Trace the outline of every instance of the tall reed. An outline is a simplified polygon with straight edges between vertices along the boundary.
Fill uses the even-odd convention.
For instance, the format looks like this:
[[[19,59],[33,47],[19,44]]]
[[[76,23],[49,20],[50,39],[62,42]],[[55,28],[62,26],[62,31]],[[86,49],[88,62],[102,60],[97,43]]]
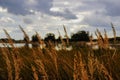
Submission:
[[[9,44],[12,46],[13,50],[9,50],[10,54],[11,53],[14,64],[12,65],[14,65],[15,73],[15,80],[19,80],[21,78],[19,77],[21,65],[22,62],[20,61],[22,61],[19,56],[19,51],[18,53],[17,47],[16,49],[13,43],[12,39],[7,31],[4,29],[4,31],[8,39]]]
[[[78,52],[78,53],[74,55],[74,72],[73,76],[74,80],[88,80],[88,76],[87,72],[85,68],[85,63],[83,63],[83,59],[82,58],[81,53]]]
[[[111,25],[114,37],[114,45],[116,42],[116,31],[114,26],[112,22]]]
[[[109,41],[106,30],[104,28],[104,47],[108,49],[109,47]]]
[[[3,57],[5,61],[7,66],[6,65],[8,74],[8,80],[13,80],[13,74],[12,76],[13,72],[11,62],[9,58],[9,51],[5,48],[1,48],[1,49],[3,56]],[[5,44],[2,45],[5,46]]]
[[[68,46],[69,44],[69,39],[66,28],[63,24],[64,32],[65,32],[66,42]]]
[[[31,66],[33,73],[34,80],[39,80],[38,75],[36,69],[32,64]]]
[[[66,44],[65,43],[63,40],[63,39],[59,31],[58,29],[58,31],[59,37],[62,44],[62,50],[64,48]]]
[[[29,43],[30,41],[29,37],[22,27],[19,25],[19,27],[23,33],[24,35],[24,40],[26,44],[25,43],[25,47],[29,47]]]

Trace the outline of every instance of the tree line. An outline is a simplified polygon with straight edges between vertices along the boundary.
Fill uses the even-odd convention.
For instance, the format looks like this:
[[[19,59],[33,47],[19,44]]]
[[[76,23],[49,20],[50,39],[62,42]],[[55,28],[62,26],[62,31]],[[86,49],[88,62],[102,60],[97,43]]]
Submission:
[[[75,33],[74,33],[70,36],[69,41],[73,42],[76,41],[74,42],[79,41],[89,41],[89,33],[90,32],[86,31],[82,30],[84,31],[79,31]],[[47,42],[49,41],[54,42],[60,42],[60,35],[56,40],[55,35],[54,33],[47,33],[44,39],[43,40]],[[37,37],[38,36],[34,35],[33,34],[32,39],[33,42],[38,41]],[[64,41],[66,38],[63,38]]]

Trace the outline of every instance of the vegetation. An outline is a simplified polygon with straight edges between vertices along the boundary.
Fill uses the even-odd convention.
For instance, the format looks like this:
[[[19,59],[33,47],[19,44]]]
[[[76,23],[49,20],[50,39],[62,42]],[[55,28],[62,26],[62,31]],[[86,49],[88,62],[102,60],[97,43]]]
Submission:
[[[44,40],[48,42],[48,41],[55,42],[55,34],[53,33],[47,33],[45,39]]]
[[[95,33],[98,39],[97,42],[98,47],[99,45],[99,49],[96,50],[92,49],[93,41],[92,36],[90,37],[89,38],[91,46],[89,46],[85,44],[81,47],[80,45],[82,44],[81,42],[78,46],[74,46],[76,44],[69,44],[69,40],[63,41],[60,36],[60,38],[62,45],[63,43],[62,49],[56,51],[55,44],[50,41],[48,41],[47,46],[41,48],[39,47],[34,47],[30,48],[29,46],[19,47],[19,48],[14,46],[13,41],[10,36],[6,30],[4,30],[5,33],[8,39],[8,41],[11,46],[12,47],[4,47],[0,48],[0,73],[0,80],[119,80],[120,78],[120,63],[119,65],[120,57],[120,52],[119,48],[117,48],[111,49],[109,46],[109,39],[108,41],[106,30],[103,38],[99,30],[95,31],[97,32]],[[34,38],[33,39],[38,41],[39,44],[43,45],[44,43],[45,42],[41,40],[40,37],[36,31],[36,35],[32,37]],[[21,28],[25,36],[24,39],[27,38],[26,41],[27,46],[29,42],[29,41],[28,37],[25,31]],[[64,48],[68,46],[66,44],[72,45],[73,47],[72,50],[66,50],[68,49]],[[4,46],[8,45],[1,41],[3,43],[3,47]],[[65,32],[66,33],[67,33],[65,28],[64,26]]]
[[[73,34],[72,33],[71,40],[74,41],[89,41],[89,33],[84,31],[78,31],[77,33]]]
[[[79,79],[84,80],[119,80],[120,72],[119,74],[120,68],[119,62],[120,60],[120,55],[119,50],[106,50],[102,49],[96,50],[92,50],[89,48],[80,48],[76,50],[77,49],[70,50],[72,51],[62,50],[58,51],[54,49],[54,47],[50,46],[52,47],[42,49],[38,48],[28,48],[26,49],[25,47],[21,48],[0,48],[0,71],[0,80],[19,80],[17,79],[26,80],[43,80],[41,79],[48,80],[54,80],[52,79],[59,80],[75,80]]]

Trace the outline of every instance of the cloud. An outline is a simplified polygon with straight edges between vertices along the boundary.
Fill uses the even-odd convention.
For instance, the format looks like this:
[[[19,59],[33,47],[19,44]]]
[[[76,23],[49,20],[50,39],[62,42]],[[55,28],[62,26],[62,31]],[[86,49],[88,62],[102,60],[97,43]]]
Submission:
[[[65,9],[64,11],[60,11],[59,9],[57,10],[56,8],[56,11],[54,10],[55,11],[50,13],[54,16],[58,16],[62,17],[66,19],[77,19],[76,15],[72,13],[69,9]]]
[[[12,18],[8,17],[1,17],[0,20],[1,23],[14,23],[15,22]]]
[[[52,2],[54,1],[52,0],[26,0],[28,1],[24,0],[0,0],[0,6],[7,9],[9,13],[11,13],[17,15],[24,15],[35,14],[35,12],[39,12],[50,15],[64,17],[62,18],[69,19],[75,19],[78,18],[74,15],[76,14],[74,14],[68,9],[64,9],[64,11],[62,12],[55,12],[55,7],[54,9]],[[65,5],[68,4],[66,1]],[[60,10],[59,7],[58,9]]]
[[[85,5],[79,5],[79,9],[78,10],[84,11],[88,11],[93,10],[99,13],[102,9],[102,13],[99,14],[105,14],[106,16],[110,15],[108,16],[120,16],[120,4],[119,6],[120,1],[118,0],[92,0],[94,1],[90,0],[81,0],[81,2]]]
[[[108,17],[104,15],[98,15],[94,13],[94,14],[86,16],[82,21],[81,23],[84,24],[88,24],[89,26],[96,27],[107,27],[111,22],[110,17]]]
[[[74,26],[70,28],[70,32],[74,33],[78,31],[89,27],[89,25],[78,25],[80,26],[76,25],[72,25]]]
[[[52,6],[52,1],[54,0],[0,0],[0,6],[4,8],[8,8],[7,9],[9,13],[23,15],[30,14],[30,11],[28,10],[32,10],[31,9],[45,13],[49,12],[49,10]]]
[[[0,7],[0,13],[8,12],[7,11],[7,9],[5,8]]]
[[[28,32],[33,32],[34,30],[35,29],[31,26],[27,26],[26,28]]]
[[[32,19],[28,18],[24,18],[23,21],[25,24],[32,24],[33,23]]]
[[[28,13],[26,9],[25,8],[25,4],[24,0],[0,0],[0,6],[4,8],[7,8],[8,12],[15,14],[24,14]]]
[[[103,1],[99,1],[103,4],[104,4],[106,11],[106,15],[113,16],[120,16],[120,4],[119,6],[120,1],[118,0],[105,0],[107,1],[101,0]]]
[[[10,29],[10,27],[12,31],[10,33],[14,35],[12,32],[22,34],[18,27],[18,25],[22,25],[22,26],[28,33],[30,35],[34,34],[34,30],[39,32],[43,36],[48,32],[54,32],[56,35],[57,31],[57,27],[59,29],[62,35],[64,35],[63,26],[62,28],[63,24],[66,26],[67,26],[68,33],[70,34],[70,32],[75,32],[79,30],[87,30],[91,32],[94,32],[96,29],[97,28],[101,30],[105,28],[108,32],[108,34],[111,30],[110,24],[112,21],[114,25],[117,30],[120,30],[119,25],[120,27],[120,22],[119,24],[120,18],[120,4],[119,6],[120,1],[118,0],[0,0],[0,29],[5,28]],[[21,36],[17,36],[18,38]]]

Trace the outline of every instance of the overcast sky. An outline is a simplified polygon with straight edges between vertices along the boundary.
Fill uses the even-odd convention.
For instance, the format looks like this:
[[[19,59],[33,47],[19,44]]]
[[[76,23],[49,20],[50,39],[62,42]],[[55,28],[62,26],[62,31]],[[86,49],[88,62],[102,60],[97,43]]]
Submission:
[[[36,31],[43,37],[44,37],[46,33],[51,32],[56,34],[57,37],[58,35],[57,29],[59,29],[63,37],[64,34],[62,25],[65,25],[67,29],[69,35],[71,35],[71,33],[74,33],[80,30],[83,30],[90,31],[90,34],[94,34],[94,33],[97,28],[102,32],[106,29],[109,36],[113,36],[111,27],[110,23],[112,22],[114,24],[115,28],[117,31],[117,35],[120,36],[120,32],[119,34],[120,28],[120,4],[119,6],[120,0],[0,0],[0,38],[6,37],[3,31],[3,28],[7,30],[14,39],[23,39],[23,35],[18,26],[19,25],[21,25],[28,34],[30,36],[31,36],[36,33],[34,32]]]

